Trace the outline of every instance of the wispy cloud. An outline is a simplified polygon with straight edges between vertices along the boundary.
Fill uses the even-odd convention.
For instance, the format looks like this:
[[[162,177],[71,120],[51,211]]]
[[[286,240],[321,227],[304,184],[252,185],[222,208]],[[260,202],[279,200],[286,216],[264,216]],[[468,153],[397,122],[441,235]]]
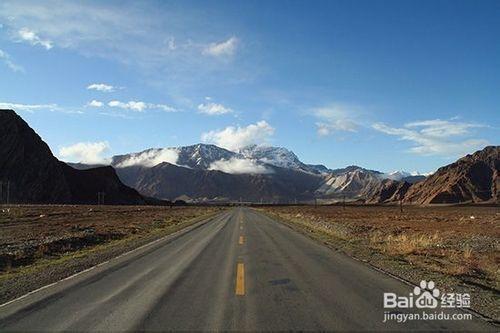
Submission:
[[[119,163],[116,167],[123,168],[133,166],[139,166],[152,167],[161,163],[165,162],[173,164],[176,164],[178,159],[178,152],[173,149],[166,148],[164,149],[157,149],[149,150],[144,152],[132,154],[127,158]]]
[[[116,100],[113,100],[108,103],[108,107],[113,107],[123,109],[130,110],[138,112],[143,112],[148,109],[155,109],[160,110],[166,112],[175,112],[179,111],[175,108],[165,104],[160,104],[148,103],[141,101],[132,101],[124,102]]]
[[[19,111],[32,113],[36,111],[43,111],[41,110],[50,111],[63,113],[70,114],[83,114],[84,112],[79,108],[62,107],[56,104],[28,104],[18,103],[4,102],[0,102],[0,109],[11,109],[15,111]]]
[[[114,86],[102,83],[94,83],[87,86],[87,90],[94,90],[104,92],[112,92],[116,90],[116,86],[115,88]]]
[[[46,49],[49,50],[53,47],[53,43],[49,40],[40,38],[35,32],[25,27],[24,27],[18,31],[18,35],[21,40],[29,43],[32,45],[37,46],[35,45],[40,45]]]
[[[236,37],[232,37],[227,40],[219,43],[212,43],[205,47],[203,51],[203,54],[217,57],[226,56],[232,56],[236,51],[239,41]]]
[[[357,120],[358,114],[358,110],[354,108],[336,104],[333,104],[328,106],[316,108],[311,110],[311,114],[319,120],[316,124],[318,136],[327,136],[339,132],[356,132],[360,126]]]
[[[161,10],[156,6],[148,2],[138,2],[130,6],[125,6],[110,2],[84,2],[47,0],[43,1],[31,0],[20,1],[4,0],[0,2],[0,20],[4,25],[4,31],[15,41],[23,40],[46,48],[55,47],[72,50],[85,56],[106,58],[131,66],[138,66],[141,75],[148,76],[150,83],[164,82],[165,74],[170,78],[176,80],[176,90],[180,86],[204,83],[209,86],[216,79],[218,83],[224,80],[242,80],[244,67],[232,67],[231,62],[213,61],[213,58],[229,57],[235,53],[238,48],[238,38],[232,37],[222,42],[214,43],[214,31],[201,30],[197,28],[189,33],[196,36],[195,40],[186,37],[186,27],[190,22],[204,19],[197,12],[162,5]]]
[[[108,152],[110,148],[109,143],[105,141],[101,142],[80,142],[72,145],[66,146],[60,148],[58,156],[63,160],[69,162],[76,162],[90,164],[109,164],[109,159],[105,158],[104,154]]]
[[[241,148],[253,144],[260,144],[267,143],[274,134],[275,130],[272,126],[265,121],[260,121],[254,124],[251,124],[245,127],[239,127],[229,126],[222,130],[210,131],[202,134],[201,138],[203,142],[209,142],[230,150],[236,151]]]
[[[455,157],[462,156],[474,150],[482,148],[488,144],[487,140],[471,138],[471,129],[476,128],[486,127],[485,125],[447,120],[434,119],[407,123],[402,128],[392,127],[382,123],[376,123],[371,126],[375,129],[380,132],[398,137],[401,140],[409,141],[414,145],[409,150],[409,152],[422,155],[438,155],[448,157]]]
[[[220,115],[229,113],[233,112],[233,110],[221,104],[210,102],[206,103],[203,103],[199,105],[198,104],[198,109],[199,113],[201,113],[209,115]]]
[[[213,162],[209,167],[210,170],[216,170],[232,174],[264,174],[273,173],[273,170],[259,164],[255,161],[250,159],[244,159],[232,158],[228,160],[223,159],[218,161]]]
[[[0,102],[0,108],[3,109],[11,109],[17,111],[33,112],[39,110],[43,110],[58,111],[60,108],[56,105],[58,104],[24,104],[18,103]]]
[[[4,62],[5,65],[13,71],[16,72],[25,72],[24,68],[21,66],[15,63],[11,58],[9,54],[2,50],[0,50],[0,60]]]

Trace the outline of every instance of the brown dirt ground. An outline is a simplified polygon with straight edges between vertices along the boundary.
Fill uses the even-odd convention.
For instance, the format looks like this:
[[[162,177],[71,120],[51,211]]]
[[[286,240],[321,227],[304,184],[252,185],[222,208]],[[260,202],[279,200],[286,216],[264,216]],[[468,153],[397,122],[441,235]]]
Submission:
[[[29,291],[58,280],[144,244],[179,230],[216,213],[224,209],[217,207],[178,207],[142,206],[98,206],[29,205],[25,206],[0,206],[0,304]]]
[[[424,279],[432,279],[445,291],[467,292],[471,294],[473,309],[495,320],[500,320],[500,207],[466,206],[452,206],[404,207],[402,214],[398,206],[348,206],[344,209],[340,206],[281,206],[260,208],[265,212],[275,217],[292,227],[338,250],[369,263],[415,284]]]

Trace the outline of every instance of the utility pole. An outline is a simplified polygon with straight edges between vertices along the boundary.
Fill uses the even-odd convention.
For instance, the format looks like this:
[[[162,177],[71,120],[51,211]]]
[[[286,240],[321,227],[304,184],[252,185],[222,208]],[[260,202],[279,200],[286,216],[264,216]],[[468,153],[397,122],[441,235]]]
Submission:
[[[98,197],[98,200],[97,205],[104,205],[105,192],[99,192],[97,193]]]
[[[11,204],[10,203],[10,181],[7,181],[7,205]]]

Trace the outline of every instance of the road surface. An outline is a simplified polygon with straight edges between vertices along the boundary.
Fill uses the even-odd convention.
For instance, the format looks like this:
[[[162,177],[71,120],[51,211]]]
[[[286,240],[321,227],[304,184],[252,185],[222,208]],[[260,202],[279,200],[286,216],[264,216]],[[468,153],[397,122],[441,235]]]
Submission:
[[[178,235],[169,237],[100,266],[0,307],[0,331],[82,331],[248,330],[401,330],[409,328],[423,330],[495,330],[492,326],[478,319],[466,321],[415,321],[404,323],[384,322],[383,292],[392,292],[406,296],[412,290],[409,286],[344,255],[337,253],[254,210],[247,208],[236,208],[201,223]]]

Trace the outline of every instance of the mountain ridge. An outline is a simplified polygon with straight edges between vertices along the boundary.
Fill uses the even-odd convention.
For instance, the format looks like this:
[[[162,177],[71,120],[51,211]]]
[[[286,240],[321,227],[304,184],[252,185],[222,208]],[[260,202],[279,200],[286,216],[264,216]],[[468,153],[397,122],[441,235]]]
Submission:
[[[346,198],[373,203],[388,203],[401,200],[405,202],[421,204],[467,202],[498,202],[500,154],[500,146],[491,146],[463,157],[455,162],[440,168],[433,174],[428,176],[400,171],[385,173],[353,165],[337,169],[330,169],[321,164],[313,165],[304,163],[290,150],[280,147],[250,145],[235,152],[210,144],[201,143],[187,146],[163,148],[152,148],[129,154],[115,155],[109,160],[111,166],[87,165],[80,163],[65,164],[54,157],[46,143],[13,110],[1,110],[0,121],[0,179],[15,179],[18,188],[31,188],[12,198],[21,202],[67,202],[90,203],[95,202],[96,191],[100,188],[115,194],[115,202],[143,202],[143,198],[128,185],[146,196],[172,200],[177,197],[188,197],[195,201],[232,201],[241,199],[284,203],[299,200],[309,202],[318,198],[333,201]]]

